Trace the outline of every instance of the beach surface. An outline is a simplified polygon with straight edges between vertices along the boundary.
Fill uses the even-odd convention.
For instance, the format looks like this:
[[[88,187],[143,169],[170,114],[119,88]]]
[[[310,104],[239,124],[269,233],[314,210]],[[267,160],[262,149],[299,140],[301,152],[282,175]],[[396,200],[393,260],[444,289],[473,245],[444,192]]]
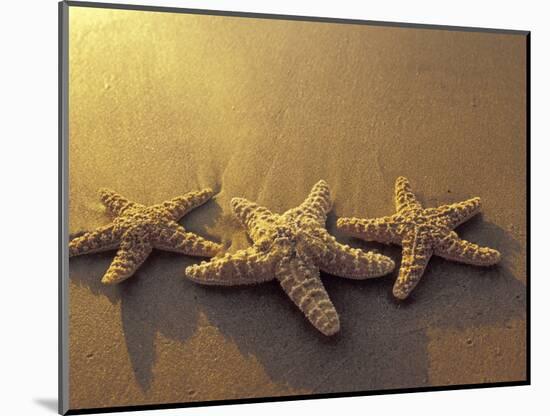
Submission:
[[[70,231],[90,230],[111,222],[98,198],[98,189],[106,186],[142,204],[155,204],[193,190],[212,187],[216,197],[181,220],[185,228],[224,245],[230,252],[251,244],[229,209],[231,197],[245,197],[279,213],[299,205],[319,179],[329,183],[335,203],[326,226],[342,243],[392,256],[399,267],[400,248],[348,238],[334,228],[340,216],[377,217],[394,213],[393,186],[397,176],[406,176],[426,208],[480,196],[483,212],[456,230],[462,238],[500,250],[504,258],[497,267],[481,268],[433,258],[416,290],[405,303],[394,300],[391,291],[397,273],[366,281],[353,281],[322,273],[323,282],[341,318],[341,332],[326,338],[312,327],[275,282],[255,286],[223,288],[200,286],[185,278],[185,267],[202,259],[155,250],[133,277],[117,286],[103,286],[100,281],[114,255],[114,251],[70,259],[70,405],[71,409],[360,391],[525,380],[526,370],[526,39],[519,35],[368,26],[82,8],[70,6],[69,188]]]

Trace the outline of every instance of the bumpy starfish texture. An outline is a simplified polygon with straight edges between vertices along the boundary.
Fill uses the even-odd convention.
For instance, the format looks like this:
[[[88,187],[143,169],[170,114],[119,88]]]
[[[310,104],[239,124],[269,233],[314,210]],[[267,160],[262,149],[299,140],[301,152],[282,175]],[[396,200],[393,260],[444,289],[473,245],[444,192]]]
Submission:
[[[481,210],[481,198],[473,198],[462,202],[441,206],[437,208],[423,208],[411,190],[410,184],[406,178],[400,177],[396,179],[395,190],[396,213],[390,216],[372,219],[340,218],[337,222],[337,228],[343,230],[356,237],[369,241],[398,244],[402,245],[402,261],[398,277],[393,288],[394,297],[405,300],[419,282],[431,256],[435,254],[446,259],[479,266],[489,266],[498,263],[501,257],[499,252],[493,249],[479,246],[473,243],[460,239],[453,229],[471,218]]]
[[[116,256],[102,279],[103,284],[113,284],[118,283],[132,276],[136,270],[146,259],[151,252],[153,248],[190,255],[212,257],[223,247],[185,230],[178,222],[185,214],[209,200],[213,194],[212,190],[208,188],[201,191],[191,192],[162,203],[148,207],[131,201],[111,190],[105,189],[100,189],[100,198],[110,214],[115,217],[112,223],[90,232],[83,233],[70,241],[69,246],[69,257],[85,254],[118,249]]]
[[[321,281],[319,269],[332,274],[353,279],[359,279],[382,276],[393,270],[394,262],[389,258],[379,254],[361,251],[339,243],[325,229],[326,216],[332,205],[329,188],[326,182],[321,180],[313,188],[309,196],[301,205],[282,214],[276,214],[261,206],[242,198],[233,198],[231,202],[232,210],[246,229],[254,244],[249,248],[215,258],[210,261],[188,267],[185,272],[189,278],[197,283],[211,285],[236,285],[260,283],[276,279],[286,293],[317,329],[327,336],[335,334],[340,328],[339,317]]]

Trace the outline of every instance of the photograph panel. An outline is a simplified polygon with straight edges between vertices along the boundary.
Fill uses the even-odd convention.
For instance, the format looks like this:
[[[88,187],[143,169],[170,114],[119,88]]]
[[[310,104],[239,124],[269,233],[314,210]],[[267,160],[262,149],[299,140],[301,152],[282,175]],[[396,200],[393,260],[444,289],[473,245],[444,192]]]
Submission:
[[[68,199],[69,257],[68,306],[69,406],[71,410],[360,393],[503,383],[525,383],[527,379],[527,313],[528,275],[527,180],[528,34],[522,33],[262,18],[258,17],[70,6],[68,10]]]

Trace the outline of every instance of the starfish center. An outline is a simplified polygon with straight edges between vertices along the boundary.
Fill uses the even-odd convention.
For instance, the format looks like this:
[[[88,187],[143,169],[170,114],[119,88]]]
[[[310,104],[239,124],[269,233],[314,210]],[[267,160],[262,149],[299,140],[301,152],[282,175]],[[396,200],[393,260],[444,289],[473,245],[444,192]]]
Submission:
[[[297,225],[295,221],[286,219],[281,219],[273,226],[271,234],[274,244],[294,247],[298,239],[299,230]]]
[[[404,223],[405,230],[414,231],[421,234],[439,235],[444,234],[447,228],[440,218],[431,214],[421,211],[419,211],[406,216]]]
[[[128,210],[121,216],[114,219],[113,223],[115,227],[115,230],[121,231],[136,230],[150,230],[170,220],[163,212],[155,208],[149,207],[145,208],[140,208]]]

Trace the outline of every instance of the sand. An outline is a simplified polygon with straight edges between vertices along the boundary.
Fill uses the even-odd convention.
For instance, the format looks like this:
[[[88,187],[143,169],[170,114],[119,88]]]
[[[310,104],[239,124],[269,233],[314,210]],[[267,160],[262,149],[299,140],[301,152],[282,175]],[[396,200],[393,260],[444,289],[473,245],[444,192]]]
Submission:
[[[433,258],[421,282],[407,302],[395,302],[390,292],[397,273],[362,283],[323,274],[322,279],[341,317],[341,333],[327,339],[312,327],[274,282],[252,287],[216,288],[198,286],[184,278],[184,268],[200,259],[156,251],[130,280],[111,288],[99,283],[114,253],[83,256],[70,260],[70,407],[74,409],[117,406],[525,380],[526,374],[526,117],[526,41],[521,35],[461,32],[92,9],[70,7],[70,232],[90,229],[110,222],[96,191],[107,186],[138,202],[150,205],[207,185],[218,191],[214,199],[184,218],[182,225],[233,250],[248,246],[247,236],[231,214],[229,202],[233,196],[247,197],[279,213],[300,203],[318,179],[329,181],[335,202],[327,227],[341,241],[364,249],[375,249],[400,261],[399,248],[350,239],[334,230],[339,216],[380,216],[393,213],[393,186],[396,176],[406,175],[426,207],[481,196],[484,212],[456,230],[463,238],[501,250],[504,260],[495,268],[479,268]]]

